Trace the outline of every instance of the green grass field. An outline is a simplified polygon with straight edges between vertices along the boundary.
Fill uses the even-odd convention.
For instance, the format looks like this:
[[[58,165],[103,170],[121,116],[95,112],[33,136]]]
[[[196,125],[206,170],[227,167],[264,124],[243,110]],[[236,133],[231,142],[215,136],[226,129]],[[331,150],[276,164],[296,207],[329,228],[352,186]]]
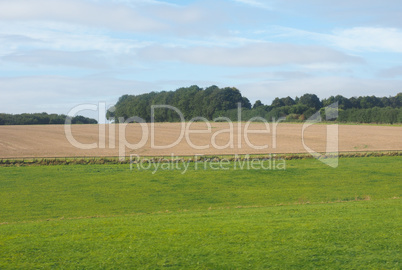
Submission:
[[[129,165],[73,165],[10,167],[0,167],[0,269],[62,268],[67,269],[139,269],[143,268],[247,269],[269,268],[276,269],[302,268],[369,269],[401,269],[401,228],[402,156],[389,157],[342,158],[338,168],[333,169],[314,159],[286,160],[286,170],[230,170],[196,169],[192,163],[184,175],[182,170],[167,170],[154,172],[150,170],[130,170]]]

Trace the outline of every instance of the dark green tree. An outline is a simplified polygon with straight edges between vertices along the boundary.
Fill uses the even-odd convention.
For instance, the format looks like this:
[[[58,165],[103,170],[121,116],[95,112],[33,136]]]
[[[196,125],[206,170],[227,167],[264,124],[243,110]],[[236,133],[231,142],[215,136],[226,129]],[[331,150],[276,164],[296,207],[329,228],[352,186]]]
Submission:
[[[317,110],[321,108],[321,102],[319,98],[314,94],[304,94],[304,95],[300,97],[299,102],[301,104],[308,106],[309,108],[313,108],[313,109]]]
[[[263,106],[263,103],[259,100],[257,100],[254,104],[252,108],[255,109],[261,106]]]

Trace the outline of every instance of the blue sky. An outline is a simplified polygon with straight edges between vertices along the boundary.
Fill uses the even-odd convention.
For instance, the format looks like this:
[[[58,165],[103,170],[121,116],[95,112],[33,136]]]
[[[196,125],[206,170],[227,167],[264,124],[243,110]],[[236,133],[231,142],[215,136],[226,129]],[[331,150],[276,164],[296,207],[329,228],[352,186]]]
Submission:
[[[113,105],[122,94],[138,94],[154,91],[171,90],[195,84],[204,87],[212,85],[236,87],[253,102],[258,99],[269,105],[275,97],[299,96],[305,93],[315,93],[321,98],[339,94],[349,97],[363,95],[390,96],[402,91],[402,5],[400,1],[373,0],[301,1],[292,0],[270,1],[248,0],[181,1],[130,0],[0,0],[0,112],[12,113],[33,112],[65,113],[78,104],[104,102]]]

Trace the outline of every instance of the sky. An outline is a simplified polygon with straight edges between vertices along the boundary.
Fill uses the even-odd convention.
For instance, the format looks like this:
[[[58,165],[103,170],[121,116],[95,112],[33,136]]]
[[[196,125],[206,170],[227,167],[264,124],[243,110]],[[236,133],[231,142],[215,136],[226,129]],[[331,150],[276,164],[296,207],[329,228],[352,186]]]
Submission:
[[[381,96],[393,96],[402,91],[402,2],[398,0],[303,0],[274,0],[270,1],[254,0],[176,1],[166,0],[0,0],[0,113],[27,113],[42,112],[66,114],[79,104],[94,104],[105,103],[109,106],[114,105],[120,96],[126,94],[136,95],[153,91],[173,90],[193,85],[203,86],[236,87],[253,103],[257,100],[269,105],[275,97],[300,96],[308,92],[318,95],[321,99],[340,94],[346,97],[372,95]]]

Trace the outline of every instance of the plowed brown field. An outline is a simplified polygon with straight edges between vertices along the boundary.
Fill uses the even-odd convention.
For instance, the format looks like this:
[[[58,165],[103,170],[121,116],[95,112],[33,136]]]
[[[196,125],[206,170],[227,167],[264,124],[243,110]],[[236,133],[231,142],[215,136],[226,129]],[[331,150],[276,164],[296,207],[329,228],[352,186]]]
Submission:
[[[306,153],[302,138],[302,124],[290,124],[282,123],[275,126],[271,123],[265,133],[248,133],[247,138],[244,134],[246,123],[234,123],[231,130],[228,123],[211,123],[211,128],[208,132],[207,123],[201,123],[183,124],[191,131],[204,131],[205,133],[186,133],[180,123],[156,123],[153,134],[149,123],[145,128],[138,124],[130,124],[126,126],[124,135],[124,126],[116,124],[108,125],[71,125],[73,139],[82,144],[92,144],[93,149],[80,149],[71,144],[65,135],[65,126],[61,125],[31,126],[0,126],[0,158],[39,157],[117,156],[135,154],[143,156],[168,156],[172,154],[178,156],[202,154],[207,155],[289,153]],[[338,140],[339,151],[363,151],[402,150],[402,126],[338,125]],[[304,130],[304,144],[316,152],[325,152],[327,143],[327,125],[313,125]],[[247,130],[263,130],[267,127],[261,123],[251,123]],[[137,144],[141,142],[145,143],[139,147],[125,147],[126,143]],[[155,148],[150,144],[154,136]],[[334,133],[332,132],[330,137],[333,144]],[[184,136],[180,139],[181,131]],[[171,144],[175,144],[170,147],[165,147]],[[148,134],[143,133],[148,129]]]

